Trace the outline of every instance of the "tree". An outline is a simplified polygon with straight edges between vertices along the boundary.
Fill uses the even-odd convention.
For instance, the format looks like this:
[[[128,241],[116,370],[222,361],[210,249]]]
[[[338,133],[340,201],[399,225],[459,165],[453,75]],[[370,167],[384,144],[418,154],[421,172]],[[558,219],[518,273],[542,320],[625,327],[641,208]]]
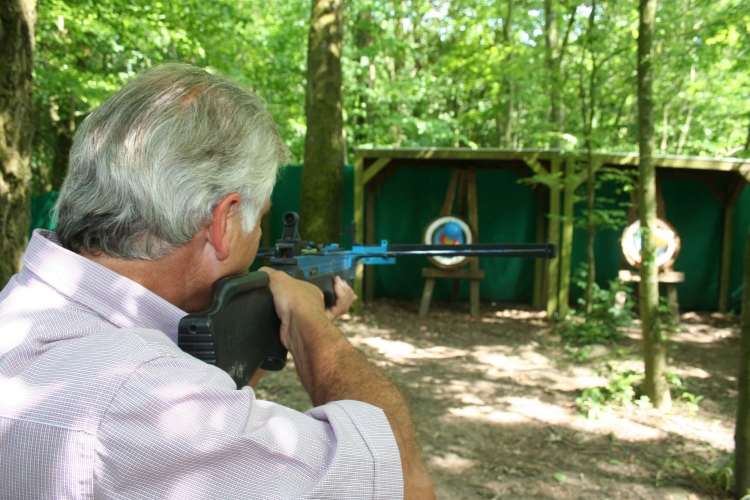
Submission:
[[[305,112],[307,123],[301,191],[301,231],[303,238],[321,243],[337,242],[340,236],[343,187],[343,168],[345,161],[345,145],[343,131],[343,115],[341,58],[343,41],[343,0],[313,0],[308,46],[307,86]]]
[[[0,288],[4,287],[10,277],[20,270],[22,255],[26,245],[30,216],[31,169],[30,164],[34,129],[33,120],[32,72],[33,68],[34,33],[36,18],[36,0],[6,0],[0,4],[0,77],[2,81],[0,89]]]
[[[549,84],[550,106],[549,121],[551,126],[552,138],[551,144],[553,148],[560,148],[562,144],[562,135],[564,130],[565,110],[563,99],[564,78],[562,65],[571,29],[575,16],[571,13],[566,31],[561,38],[559,31],[559,23],[560,17],[558,0],[544,0],[546,61],[549,77],[548,86]]]
[[[671,405],[669,388],[666,378],[666,347],[658,321],[659,293],[657,276],[658,270],[655,262],[656,198],[656,179],[654,161],[654,125],[652,87],[653,71],[653,53],[652,48],[657,0],[640,0],[640,18],[638,44],[638,101],[640,158],[639,165],[639,213],[641,228],[641,255],[639,291],[645,366],[645,391],[655,408],[667,411]]]
[[[512,72],[508,68],[512,66],[513,58],[513,32],[512,28],[513,22],[514,4],[514,0],[507,0],[506,14],[502,21],[502,37],[506,46],[507,55],[502,62],[504,79],[502,85],[505,89],[505,102],[504,111],[502,104],[496,118],[497,124],[497,129],[498,143],[500,147],[508,148],[512,147],[513,141],[512,141],[514,106],[515,83]]]

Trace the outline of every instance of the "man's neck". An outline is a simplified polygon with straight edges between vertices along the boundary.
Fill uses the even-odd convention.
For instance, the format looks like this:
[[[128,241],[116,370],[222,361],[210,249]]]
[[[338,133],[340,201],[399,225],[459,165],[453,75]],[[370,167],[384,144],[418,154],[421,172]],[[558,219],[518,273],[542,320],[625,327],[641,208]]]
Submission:
[[[192,247],[189,243],[156,260],[124,259],[110,256],[101,252],[95,255],[82,251],[81,255],[139,284],[174,305],[187,312],[194,312],[205,308],[208,302],[212,283],[207,283],[202,277],[200,261],[194,253]]]

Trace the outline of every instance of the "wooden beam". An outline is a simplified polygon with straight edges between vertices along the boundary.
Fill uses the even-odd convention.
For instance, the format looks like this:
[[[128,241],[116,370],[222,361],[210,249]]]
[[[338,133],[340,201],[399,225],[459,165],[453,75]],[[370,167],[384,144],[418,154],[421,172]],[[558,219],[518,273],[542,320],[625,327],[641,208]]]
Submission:
[[[559,301],[558,310],[561,317],[565,317],[569,304],[571,273],[571,267],[574,225],[574,194],[577,180],[574,173],[575,163],[575,158],[569,156],[565,161],[565,182],[563,207],[562,234],[560,245],[560,268]]]
[[[535,174],[540,176],[545,175],[549,173],[545,167],[538,161],[538,155],[530,155],[523,158],[523,159],[529,167]]]
[[[379,158],[371,165],[364,170],[363,179],[363,184],[367,184],[384,168],[391,162],[391,158]]]
[[[578,174],[575,178],[575,185],[573,189],[575,191],[583,182],[587,180],[587,176],[585,171]],[[598,158],[593,158],[593,171],[595,175],[600,169],[603,165]]]
[[[354,215],[356,232],[355,233],[355,242],[363,242],[364,233],[365,187],[363,178],[364,172],[364,159],[360,156],[356,154],[354,168]],[[359,298],[353,305],[354,312],[358,315],[362,314],[362,289],[364,273],[364,265],[360,263],[356,267],[354,281],[354,292]]]
[[[743,179],[739,179],[734,185],[730,186],[727,201],[727,205],[733,207],[735,206],[745,187],[748,183]]]
[[[715,182],[708,180],[703,180],[702,183],[712,196],[725,208],[727,204],[727,194],[717,186]]]
[[[461,173],[459,169],[453,169],[448,185],[445,196],[443,205],[441,209],[440,216],[445,216],[450,215],[452,210],[455,198],[456,193],[456,189]]]
[[[547,316],[550,320],[558,309],[559,260],[559,256],[553,259],[549,259],[547,263]],[[548,241],[559,246],[560,240],[560,188],[556,185],[549,186],[550,194],[550,200],[548,216]],[[561,157],[558,155],[552,158],[550,165],[550,174],[556,175],[560,171]]]
[[[523,160],[533,169],[540,165],[539,160],[550,161],[561,154],[559,150],[545,149],[455,148],[363,148],[355,150],[357,156],[364,159],[385,159],[383,158],[422,160],[434,159],[447,160]],[[735,172],[750,182],[750,160],[731,158],[717,158],[669,155],[654,155],[655,167],[662,169],[682,169]],[[604,165],[637,167],[639,162],[639,153],[621,153],[599,152],[592,155]],[[588,154],[582,151],[572,151],[565,154],[581,160]]]
[[[539,160],[549,160],[558,154],[556,150],[538,149],[523,149],[482,148],[478,149],[466,148],[363,148],[355,150],[356,154],[364,158],[437,159],[462,160],[522,160],[531,155],[535,155]]]
[[[374,178],[367,184],[368,189],[371,189],[376,192],[396,171],[398,169],[391,163],[386,167]]]
[[[466,169],[461,169],[459,178],[457,194],[458,198],[457,202],[456,211],[457,215],[464,217],[468,216],[467,215],[466,210],[466,203],[467,193],[468,189],[467,184],[469,173]]]

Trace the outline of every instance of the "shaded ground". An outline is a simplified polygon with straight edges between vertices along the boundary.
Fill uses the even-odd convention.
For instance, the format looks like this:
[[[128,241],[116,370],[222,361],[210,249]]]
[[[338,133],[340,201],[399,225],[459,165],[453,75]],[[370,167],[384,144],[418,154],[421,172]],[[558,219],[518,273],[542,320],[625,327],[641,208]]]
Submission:
[[[722,463],[732,448],[739,344],[737,318],[691,313],[683,315],[682,332],[672,335],[670,369],[685,386],[673,390],[675,408],[667,415],[634,406],[619,408],[597,420],[587,420],[576,409],[576,399],[585,388],[603,385],[607,380],[598,374],[606,363],[642,370],[639,333],[635,328],[616,346],[594,346],[586,359],[579,360],[550,330],[539,313],[501,305],[485,307],[481,322],[470,322],[464,305],[436,304],[427,320],[419,320],[417,303],[377,301],[367,307],[364,316],[339,322],[348,337],[397,382],[409,401],[423,453],[441,499],[710,499],[727,497],[704,487],[700,472],[712,463]],[[292,369],[266,375],[257,389],[258,395],[304,411],[311,406]],[[696,412],[678,397],[685,391],[703,397]]]

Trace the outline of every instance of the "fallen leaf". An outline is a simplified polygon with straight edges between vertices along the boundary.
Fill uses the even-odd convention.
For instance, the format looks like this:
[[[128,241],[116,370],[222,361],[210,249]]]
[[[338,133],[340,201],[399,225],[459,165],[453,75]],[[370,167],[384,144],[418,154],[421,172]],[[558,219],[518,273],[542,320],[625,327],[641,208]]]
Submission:
[[[553,478],[560,483],[564,483],[566,481],[567,477],[565,474],[558,472],[553,475]]]

